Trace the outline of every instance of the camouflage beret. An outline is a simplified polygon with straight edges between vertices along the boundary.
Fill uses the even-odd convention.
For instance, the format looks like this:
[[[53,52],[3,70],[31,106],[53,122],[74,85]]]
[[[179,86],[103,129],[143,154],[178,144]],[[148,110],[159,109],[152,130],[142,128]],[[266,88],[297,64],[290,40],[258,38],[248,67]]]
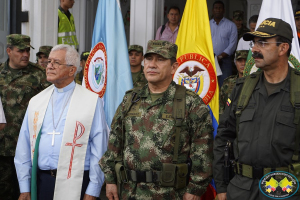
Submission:
[[[11,34],[7,36],[6,35],[7,41],[7,45],[11,45],[17,47],[17,48],[22,50],[30,47],[34,49],[30,44],[30,40],[31,41],[29,36],[20,34]]]
[[[130,45],[128,48],[128,52],[133,51],[131,50],[135,50],[135,51],[143,53],[143,47],[139,45]]]
[[[51,49],[54,47],[50,46],[40,46],[39,50],[40,51],[36,53],[36,56],[39,56],[41,54],[45,54],[47,58],[48,56],[49,58],[49,55],[51,51]]]
[[[90,53],[90,51],[86,51],[82,52],[82,53],[80,57],[80,60],[85,60],[86,61]]]
[[[236,51],[235,56],[235,60],[241,59],[242,58],[247,59],[248,54],[249,50],[238,50],[240,51]]]
[[[240,10],[237,10],[233,12],[233,19],[237,20],[240,21],[238,20],[243,20],[244,16],[244,12]]]
[[[158,54],[162,56],[167,59],[176,58],[177,50],[178,48],[176,44],[167,41],[155,40],[152,40],[148,41],[147,49],[145,55],[152,53]]]

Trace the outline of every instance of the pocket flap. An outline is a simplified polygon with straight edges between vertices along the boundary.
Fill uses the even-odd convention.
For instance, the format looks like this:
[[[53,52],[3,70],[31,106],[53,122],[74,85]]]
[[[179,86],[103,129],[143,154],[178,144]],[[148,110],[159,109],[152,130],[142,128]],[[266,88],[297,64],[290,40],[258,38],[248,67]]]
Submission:
[[[253,118],[255,111],[254,109],[245,109],[244,112],[243,110],[240,118],[240,122],[251,121]]]

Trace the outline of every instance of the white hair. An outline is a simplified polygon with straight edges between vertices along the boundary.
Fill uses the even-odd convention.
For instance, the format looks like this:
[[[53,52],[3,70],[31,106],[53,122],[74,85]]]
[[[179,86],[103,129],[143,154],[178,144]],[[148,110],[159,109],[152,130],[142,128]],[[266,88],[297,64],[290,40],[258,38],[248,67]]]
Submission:
[[[65,60],[67,65],[71,65],[76,67],[76,74],[75,72],[74,76],[81,71],[80,62],[80,57],[78,53],[74,48],[69,45],[64,44],[60,44],[55,46],[54,46],[51,51],[57,51],[62,50],[66,51],[66,53]]]

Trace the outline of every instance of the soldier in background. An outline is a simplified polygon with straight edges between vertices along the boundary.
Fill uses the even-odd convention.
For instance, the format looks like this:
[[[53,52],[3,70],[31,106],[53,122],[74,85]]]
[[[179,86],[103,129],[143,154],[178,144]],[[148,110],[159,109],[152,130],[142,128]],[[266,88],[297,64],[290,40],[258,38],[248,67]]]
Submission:
[[[241,51],[236,51],[235,55],[235,59],[234,61],[238,72],[237,75],[232,75],[225,79],[221,88],[220,93],[219,105],[220,109],[219,110],[219,114],[222,114],[224,111],[226,103],[232,91],[235,86],[236,82],[237,79],[243,77],[243,73],[244,69],[248,54],[249,51],[247,50],[239,50]]]
[[[238,10],[233,12],[233,19],[232,21],[236,24],[238,33],[238,40],[246,33],[250,31],[247,27],[243,25],[244,16],[244,12],[240,10]]]
[[[82,53],[80,57],[80,63],[81,71],[78,73],[77,74],[75,78],[75,82],[80,85],[82,85],[82,82],[84,74],[84,70],[87,59],[90,53],[89,51],[86,51],[82,52]]]
[[[52,48],[52,46],[42,46],[39,48],[39,52],[36,53],[37,59],[37,64],[41,66],[45,69],[46,69],[48,62],[48,57]]]
[[[144,58],[143,53],[143,47],[139,45],[130,45],[128,49],[131,72],[133,84],[134,87],[139,87],[144,86],[147,82],[143,71],[144,67],[142,66],[142,62]]]
[[[144,71],[148,84],[141,89],[136,88],[127,92],[114,117],[111,127],[111,132],[109,138],[108,150],[100,160],[100,165],[105,175],[106,185],[106,194],[109,199],[118,199],[115,163],[116,160],[121,161],[125,173],[127,173],[128,183],[123,182],[122,193],[119,199],[199,199],[206,189],[211,180],[212,170],[211,166],[212,158],[213,133],[212,122],[208,108],[202,100],[196,93],[176,84],[173,80],[173,76],[178,66],[176,59],[177,45],[166,41],[149,40],[144,62],[145,66]],[[190,180],[188,184],[175,189],[176,184],[186,183],[187,178]],[[189,157],[191,165],[190,176],[186,168]],[[175,168],[182,169],[180,175],[175,172]],[[176,182],[181,178],[183,182]]]
[[[7,35],[7,48],[8,60],[0,66],[0,94],[6,119],[7,123],[5,128],[0,131],[0,189],[0,195],[1,199],[10,200],[14,200],[18,199],[19,193],[19,188],[14,163],[14,157],[18,136],[28,103],[31,98],[49,85],[49,84],[46,80],[46,76],[42,69],[36,64],[29,62],[30,52],[30,48],[34,48],[30,44],[30,36],[17,34]]]

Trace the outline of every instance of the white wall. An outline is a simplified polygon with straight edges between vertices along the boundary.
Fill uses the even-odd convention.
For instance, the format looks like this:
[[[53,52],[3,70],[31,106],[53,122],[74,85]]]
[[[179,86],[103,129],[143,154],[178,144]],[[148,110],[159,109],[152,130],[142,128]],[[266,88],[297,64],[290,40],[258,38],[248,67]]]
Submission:
[[[36,60],[36,54],[40,46],[45,45],[49,45],[54,46],[57,42],[57,32],[58,26],[57,28],[58,18],[58,1],[48,0],[22,0],[22,11],[29,11],[29,22],[24,23],[23,22],[21,26],[22,34],[29,35],[31,38],[31,44],[35,49],[31,51],[30,61],[35,62]]]

